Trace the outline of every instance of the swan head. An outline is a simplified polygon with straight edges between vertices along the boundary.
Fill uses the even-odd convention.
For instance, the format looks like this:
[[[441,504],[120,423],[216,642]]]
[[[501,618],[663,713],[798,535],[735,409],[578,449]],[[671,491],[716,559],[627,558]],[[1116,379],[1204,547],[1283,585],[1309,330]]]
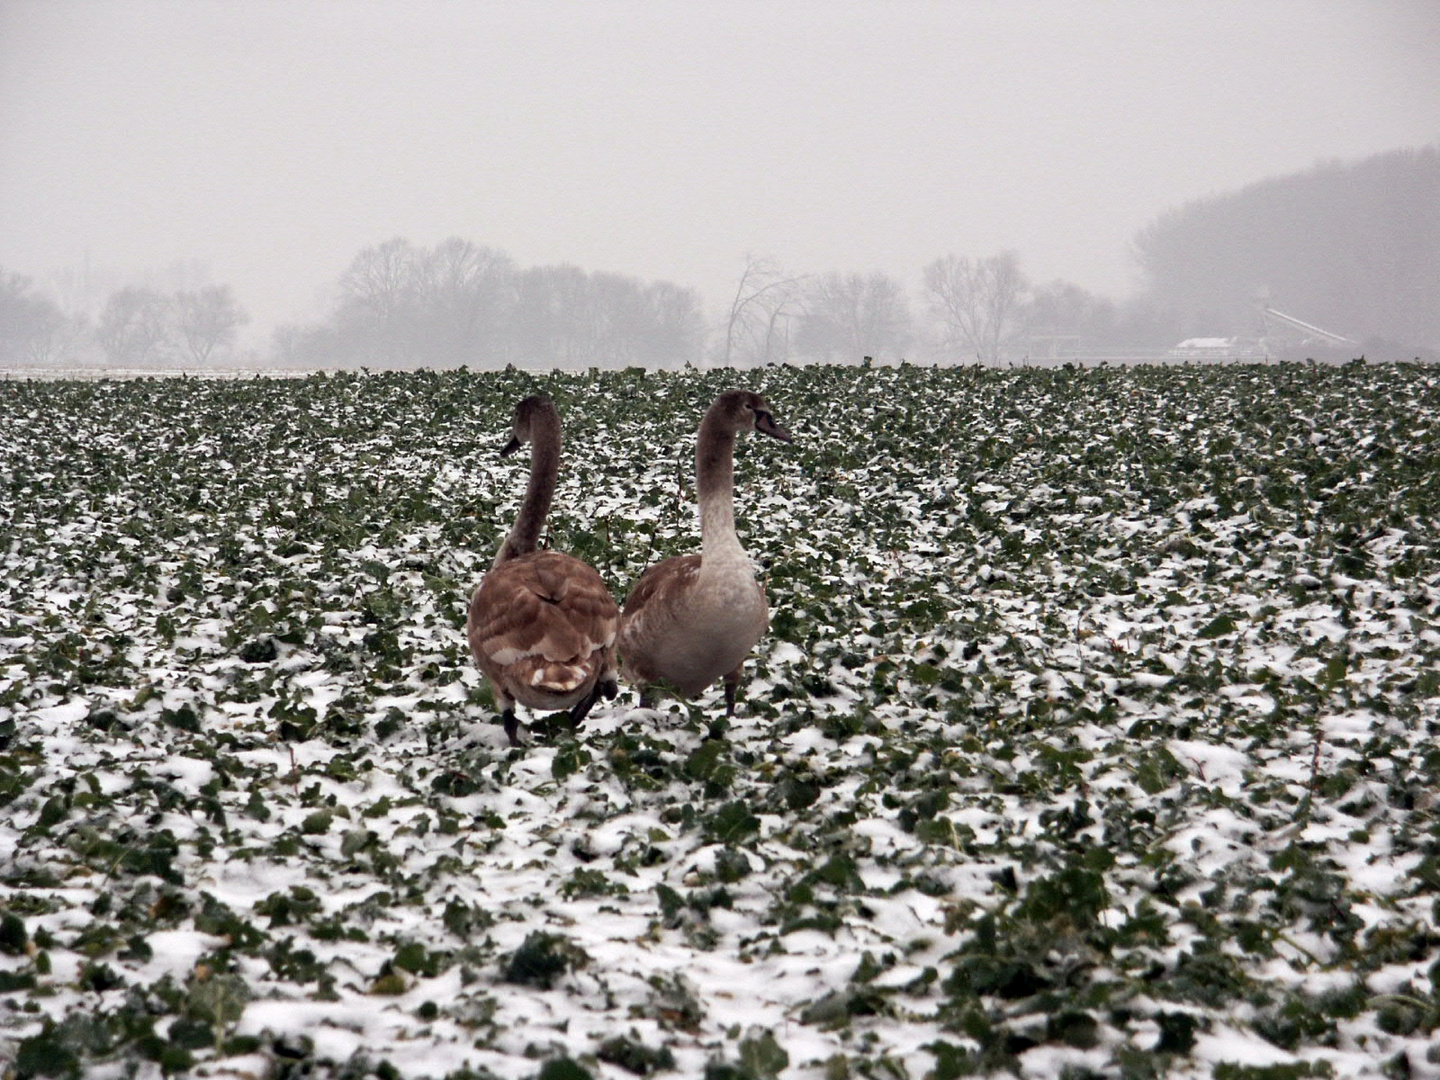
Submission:
[[[733,431],[753,430],[787,443],[793,441],[790,433],[776,422],[768,404],[763,396],[749,391],[733,390],[720,394],[709,411]]]
[[[515,453],[534,438],[534,434],[542,423],[554,423],[558,425],[558,411],[550,398],[542,394],[527,396],[516,405],[512,421],[512,437],[499,452],[502,459]]]

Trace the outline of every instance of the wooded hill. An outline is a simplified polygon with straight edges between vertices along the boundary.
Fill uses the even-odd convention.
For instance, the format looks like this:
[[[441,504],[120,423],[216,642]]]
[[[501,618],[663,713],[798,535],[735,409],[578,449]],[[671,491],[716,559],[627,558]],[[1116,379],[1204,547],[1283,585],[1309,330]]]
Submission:
[[[1305,172],[1263,180],[1232,193],[1195,201],[1165,214],[1139,233],[1133,245],[1153,300],[1189,319],[1234,333],[1259,332],[1258,300],[1263,299],[1281,310],[1361,342],[1373,339],[1432,349],[1440,348],[1440,146],[1389,152],[1352,163],[1325,162]]]

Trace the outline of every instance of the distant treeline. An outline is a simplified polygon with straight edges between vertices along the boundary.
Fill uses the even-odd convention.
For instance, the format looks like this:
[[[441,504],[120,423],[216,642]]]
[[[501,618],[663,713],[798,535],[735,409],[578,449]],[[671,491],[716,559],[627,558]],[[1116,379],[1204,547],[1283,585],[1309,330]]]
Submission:
[[[1140,232],[1132,247],[1145,278],[1139,294],[1119,303],[1067,281],[1030,282],[1015,252],[944,256],[922,267],[918,297],[888,273],[797,272],[763,256],[747,255],[732,294],[708,311],[696,290],[565,265],[524,268],[499,251],[457,237],[427,249],[398,238],[361,251],[338,281],[338,300],[324,323],[278,329],[270,353],[279,361],[302,365],[471,366],[674,368],[686,363],[857,362],[862,358],[1000,362],[1102,353],[1166,352],[1184,338],[1231,337],[1253,350],[1316,352],[1315,342],[1287,340],[1261,318],[1264,304],[1337,333],[1389,359],[1440,351],[1440,148],[1391,152],[1350,164],[1332,163],[1171,210]]]
[[[65,309],[35,287],[29,278],[0,270],[0,363],[7,367],[41,367],[102,362],[117,367],[177,366],[204,367],[229,353],[240,327],[248,321],[249,315],[239,306],[229,286],[213,285],[167,292],[152,287],[126,286],[113,291],[96,319]]]
[[[1328,162],[1305,172],[1264,180],[1233,193],[1197,201],[1167,213],[1140,232],[1133,245],[1153,304],[1174,311],[1189,325],[1211,327],[1211,333],[1244,333],[1254,328],[1261,299],[1282,311],[1361,342],[1375,338],[1440,350],[1440,147],[1393,151],[1352,163]]]
[[[991,363],[1108,355],[1165,355],[1184,338],[1231,339],[1238,350],[1299,357],[1325,352],[1323,340],[1274,333],[1261,314],[1265,305],[1349,339],[1376,360],[1440,354],[1440,147],[1390,152],[1351,164],[1331,163],[1170,210],[1138,234],[1132,247],[1145,279],[1139,295],[1119,303],[1062,280],[1039,284],[1027,280],[1016,252],[943,256],[922,267],[918,298],[888,273],[802,273],[760,255],[746,256],[732,293],[707,313],[697,290],[569,265],[522,267],[504,253],[459,237],[425,248],[397,238],[363,249],[334,283],[336,300],[321,322],[278,327],[263,355],[236,356],[236,333],[249,317],[227,287],[115,289],[97,316],[66,310],[26,278],[0,270],[0,363],[8,366],[104,363],[114,366],[246,362],[304,367],[520,367],[538,369],[640,366],[655,369],[710,362],[738,366],[780,362],[934,361]],[[1339,342],[1330,359],[1353,349]]]
[[[793,273],[768,257],[748,256],[726,307],[706,317],[698,292],[665,281],[653,282],[566,265],[522,268],[502,252],[456,237],[428,249],[397,238],[361,251],[338,281],[338,299],[326,321],[277,328],[270,353],[277,362],[293,366],[500,367],[510,364],[531,369],[640,366],[655,369],[709,363],[740,366],[784,362],[860,362],[862,358],[973,361],[1023,359],[1033,351],[1035,334],[1050,349],[1058,326],[1069,339],[1164,351],[1181,329],[1173,317],[1142,301],[1121,306],[1064,281],[1035,286],[1025,276],[1013,251],[981,258],[946,256],[923,268],[924,290],[916,304],[899,281],[886,273]]]
[[[276,331],[273,350],[282,362],[316,365],[454,366],[460,364],[570,369],[613,366],[671,367],[699,359],[705,329],[699,292],[666,282],[647,283],[621,274],[585,271],[572,265],[521,268],[503,252],[456,237],[426,249],[397,238],[360,251],[339,281],[339,300],[326,323],[281,328]]]

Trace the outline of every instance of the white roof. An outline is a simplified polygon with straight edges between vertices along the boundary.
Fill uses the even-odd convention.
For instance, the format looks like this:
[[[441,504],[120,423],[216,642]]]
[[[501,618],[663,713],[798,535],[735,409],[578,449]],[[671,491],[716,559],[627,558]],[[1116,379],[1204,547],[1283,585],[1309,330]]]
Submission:
[[[1175,348],[1195,349],[1206,348],[1215,349],[1230,348],[1235,345],[1235,339],[1228,337],[1199,337],[1183,340]]]

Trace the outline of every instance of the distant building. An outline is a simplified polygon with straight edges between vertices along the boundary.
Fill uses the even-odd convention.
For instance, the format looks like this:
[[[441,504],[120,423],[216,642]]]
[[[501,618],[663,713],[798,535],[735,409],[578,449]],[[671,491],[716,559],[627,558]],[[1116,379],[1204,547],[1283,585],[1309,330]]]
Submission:
[[[1174,359],[1206,359],[1215,360],[1264,358],[1265,351],[1261,343],[1254,338],[1236,337],[1198,337],[1186,339],[1168,350],[1167,357]]]

